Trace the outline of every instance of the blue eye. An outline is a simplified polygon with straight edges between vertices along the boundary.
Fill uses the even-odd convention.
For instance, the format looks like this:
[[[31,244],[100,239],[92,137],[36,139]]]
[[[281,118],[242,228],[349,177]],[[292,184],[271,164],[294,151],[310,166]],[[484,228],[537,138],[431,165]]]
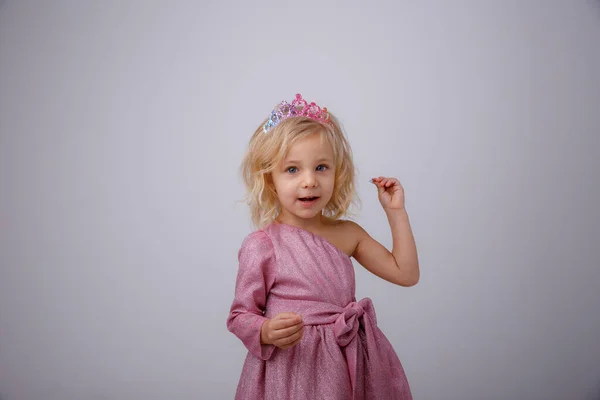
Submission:
[[[323,172],[324,171],[328,169],[329,168],[325,165],[320,165],[317,167],[317,171]]]
[[[286,169],[286,173],[287,172],[291,174],[293,174],[299,170],[295,167],[290,167]]]

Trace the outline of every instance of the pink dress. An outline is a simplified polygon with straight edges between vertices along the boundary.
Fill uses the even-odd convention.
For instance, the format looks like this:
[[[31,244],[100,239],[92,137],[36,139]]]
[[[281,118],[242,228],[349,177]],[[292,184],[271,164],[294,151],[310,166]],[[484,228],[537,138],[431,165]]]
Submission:
[[[248,351],[237,389],[236,399],[252,400],[257,399],[330,399],[334,400],[361,399],[391,400],[396,399],[408,400],[412,398],[408,382],[402,366],[391,344],[378,327],[372,302],[368,297],[357,302],[355,296],[355,279],[353,265],[349,256],[321,237],[303,229],[286,224],[274,223],[247,236],[239,252],[239,266],[234,299],[227,322],[227,328],[242,341]],[[281,312],[295,312],[302,315],[304,324],[303,338],[296,346],[284,350],[271,345],[260,345],[260,333],[263,322]]]

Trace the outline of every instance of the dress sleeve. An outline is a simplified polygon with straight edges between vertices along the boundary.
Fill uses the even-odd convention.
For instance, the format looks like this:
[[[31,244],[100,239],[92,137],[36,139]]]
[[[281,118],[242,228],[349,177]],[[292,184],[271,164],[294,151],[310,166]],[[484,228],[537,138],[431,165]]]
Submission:
[[[262,360],[268,360],[271,356],[275,347],[274,345],[262,345],[260,341],[262,324],[268,319],[263,314],[266,307],[266,300],[270,289],[275,279],[276,269],[274,248],[270,238],[262,231],[256,231],[247,236],[243,242],[238,254],[239,266],[236,283],[234,300],[227,321],[227,329],[237,336],[251,353]]]

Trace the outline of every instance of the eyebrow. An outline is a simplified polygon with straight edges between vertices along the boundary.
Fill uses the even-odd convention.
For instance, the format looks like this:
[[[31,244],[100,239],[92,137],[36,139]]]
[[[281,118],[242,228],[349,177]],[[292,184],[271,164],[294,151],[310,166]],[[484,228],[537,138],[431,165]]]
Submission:
[[[332,159],[323,157],[318,159],[315,161],[320,163],[323,162],[327,162],[332,163]],[[302,162],[295,160],[287,160],[286,159],[285,164],[299,164]]]

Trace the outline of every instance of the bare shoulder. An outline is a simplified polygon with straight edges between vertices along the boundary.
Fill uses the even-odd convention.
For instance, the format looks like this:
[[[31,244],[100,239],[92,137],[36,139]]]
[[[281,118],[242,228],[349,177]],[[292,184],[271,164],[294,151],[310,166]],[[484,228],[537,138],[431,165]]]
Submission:
[[[366,231],[364,231],[364,230],[360,225],[353,221],[349,220],[339,220],[335,222],[335,227],[339,230],[351,235],[361,234]]]
[[[349,220],[338,220],[330,223],[328,235],[331,242],[351,256],[353,255],[359,243],[367,234],[365,230],[360,225],[353,221]]]

